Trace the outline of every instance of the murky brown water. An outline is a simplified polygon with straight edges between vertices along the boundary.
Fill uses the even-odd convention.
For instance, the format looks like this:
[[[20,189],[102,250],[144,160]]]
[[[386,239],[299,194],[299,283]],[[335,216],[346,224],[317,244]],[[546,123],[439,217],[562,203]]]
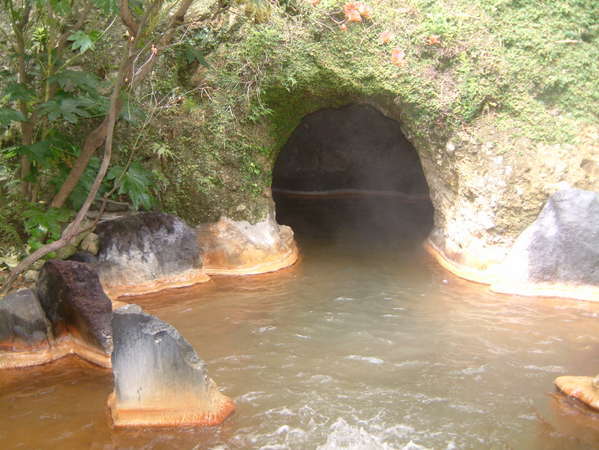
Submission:
[[[296,266],[278,273],[237,279],[218,278],[202,286],[138,299],[143,308],[176,326],[208,363],[210,375],[237,404],[237,412],[222,426],[206,430],[180,429],[117,431],[110,428],[105,403],[111,388],[111,373],[71,359],[38,368],[0,372],[0,439],[3,448],[143,448],[160,449],[211,448],[320,449],[457,448],[573,449],[599,448],[599,421],[554,397],[553,378],[562,374],[596,374],[599,370],[599,305],[585,302],[494,295],[483,287],[450,276],[416,246],[394,245],[388,238],[368,240],[363,232],[360,238],[326,236],[302,239],[302,259]]]

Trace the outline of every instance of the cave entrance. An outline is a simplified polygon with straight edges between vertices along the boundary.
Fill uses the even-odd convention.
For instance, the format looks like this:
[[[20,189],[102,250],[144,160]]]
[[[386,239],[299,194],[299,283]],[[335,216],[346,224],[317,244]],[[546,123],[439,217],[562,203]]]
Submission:
[[[274,165],[272,186],[278,222],[292,227],[300,244],[307,238],[333,238],[348,242],[378,242],[387,245],[394,243],[410,246],[423,243],[433,227],[433,207],[430,200],[428,187],[417,152],[403,134],[397,121],[387,117],[369,105],[353,104],[337,109],[324,109],[306,116],[295,130],[281,151]]]

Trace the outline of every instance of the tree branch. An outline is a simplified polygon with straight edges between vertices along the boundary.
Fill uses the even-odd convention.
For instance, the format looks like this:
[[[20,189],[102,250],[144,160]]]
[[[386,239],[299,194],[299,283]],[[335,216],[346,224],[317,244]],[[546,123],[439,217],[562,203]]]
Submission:
[[[75,218],[63,231],[60,239],[51,243],[44,245],[26,258],[13,269],[6,283],[0,292],[6,294],[18,276],[38,260],[50,253],[63,247],[69,243],[71,239],[82,232],[80,228],[82,222],[95,198],[108,169],[111,159],[114,127],[116,122],[118,105],[121,92],[125,77],[131,63],[131,59],[125,56],[121,66],[111,94],[110,106],[107,118],[106,129],[105,149],[102,161],[97,175],[84,203],[78,212]]]
[[[138,34],[139,28],[129,8],[129,4],[128,0],[120,0],[119,4],[120,14],[122,20],[125,25],[129,31],[131,41],[136,38]]]

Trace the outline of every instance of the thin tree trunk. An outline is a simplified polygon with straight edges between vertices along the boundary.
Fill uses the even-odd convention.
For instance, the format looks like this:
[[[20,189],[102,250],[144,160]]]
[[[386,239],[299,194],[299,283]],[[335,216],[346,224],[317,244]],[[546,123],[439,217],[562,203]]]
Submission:
[[[25,59],[25,44],[22,30],[15,29],[15,36],[18,65],[17,79],[20,84],[27,85],[28,81],[28,77]],[[26,102],[21,100],[18,103],[20,111],[26,119],[24,122],[21,122],[22,144],[26,146],[33,144],[34,128]],[[31,170],[31,163],[26,155],[22,155],[20,159],[20,176],[22,192],[26,199],[30,199],[31,191],[31,183],[25,180],[29,177]]]
[[[19,275],[30,267],[35,262],[46,255],[67,245],[71,239],[85,230],[81,229],[81,225],[89,209],[95,198],[108,169],[111,159],[114,128],[118,114],[119,99],[126,74],[131,64],[131,58],[125,56],[112,91],[109,111],[106,120],[104,155],[97,175],[85,201],[74,219],[64,230],[60,239],[51,243],[44,245],[19,263],[12,271],[6,283],[1,290],[2,295],[7,293],[12,285]]]
[[[94,129],[86,138],[83,148],[74,165],[71,169],[66,179],[61,186],[58,192],[51,202],[50,207],[58,208],[62,207],[77,184],[84,172],[90,160],[96,151],[105,141],[110,118],[106,117],[97,128]],[[117,116],[120,111],[120,100],[117,104]]]
[[[106,118],[96,129],[89,134],[85,141],[83,149],[66,179],[50,204],[51,207],[62,207],[79,181],[85,170],[91,158],[95,152],[102,144],[106,135]],[[169,24],[159,44],[161,50],[169,45],[174,37],[175,31],[184,21],[185,14],[194,0],[183,0],[176,11],[173,15]],[[155,64],[158,48],[149,59],[136,73],[132,74],[128,85],[133,89],[151,70]],[[139,26],[131,23],[132,16],[126,14],[129,12],[128,1],[122,0],[120,2],[121,18],[128,28],[131,33],[139,33]],[[206,18],[214,15],[222,9],[217,9],[204,17]],[[122,105],[123,104],[119,103],[119,112]],[[130,37],[135,39],[135,34]]]

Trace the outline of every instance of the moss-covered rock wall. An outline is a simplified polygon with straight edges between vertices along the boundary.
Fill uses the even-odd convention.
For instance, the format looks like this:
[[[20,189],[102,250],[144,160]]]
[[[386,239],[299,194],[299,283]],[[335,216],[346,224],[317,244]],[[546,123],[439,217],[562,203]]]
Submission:
[[[527,1],[509,0],[420,0],[367,2],[372,13],[360,23],[345,23],[342,0],[289,1],[258,10],[240,8],[195,31],[197,50],[206,53],[206,64],[190,64],[173,54],[156,76],[165,89],[179,88],[180,97],[153,120],[152,144],[168,147],[168,157],[151,156],[149,162],[160,175],[159,193],[162,206],[194,223],[216,220],[221,215],[254,222],[265,217],[270,207],[268,191],[272,166],[278,152],[304,115],[323,108],[355,103],[367,103],[401,123],[404,133],[419,151],[435,209],[435,229],[430,241],[452,261],[481,270],[502,259],[506,249],[537,214],[546,199],[562,181],[583,189],[599,190],[599,122],[597,118],[599,58],[597,15],[592,0]]]

